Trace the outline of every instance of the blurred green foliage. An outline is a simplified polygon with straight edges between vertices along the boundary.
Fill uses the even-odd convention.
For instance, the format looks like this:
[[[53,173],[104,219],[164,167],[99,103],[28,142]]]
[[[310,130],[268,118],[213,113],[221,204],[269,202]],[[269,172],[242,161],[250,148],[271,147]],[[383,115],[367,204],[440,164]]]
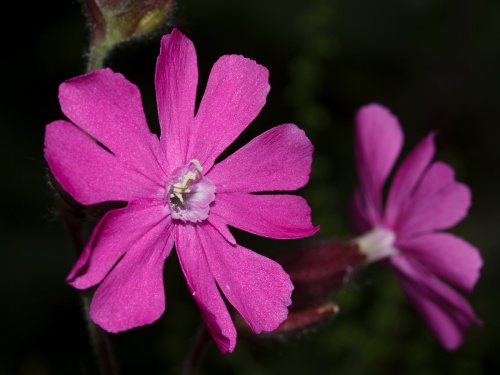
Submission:
[[[431,130],[438,130],[438,157],[454,166],[458,179],[472,187],[474,202],[468,218],[453,230],[481,249],[485,261],[482,276],[470,300],[485,326],[472,328],[460,350],[449,353],[441,348],[412,309],[393,277],[381,266],[374,265],[355,276],[336,298],[341,310],[337,319],[317,330],[261,350],[240,339],[234,354],[222,357],[212,345],[205,354],[199,374],[455,374],[500,374],[497,348],[499,299],[499,209],[500,117],[498,107],[500,96],[500,27],[500,2],[493,0],[454,2],[450,0],[343,0],[209,1],[179,0],[173,24],[194,41],[199,58],[201,95],[212,64],[221,54],[242,54],[269,68],[271,89],[266,106],[235,147],[275,125],[292,121],[304,129],[316,147],[310,184],[301,191],[313,208],[313,222],[322,226],[319,237],[346,238],[353,234],[347,215],[349,200],[356,182],[353,159],[352,118],[357,107],[375,101],[388,106],[399,118],[406,134],[405,153]],[[15,31],[2,24],[4,43],[2,64],[4,98],[0,103],[0,164],[3,175],[0,224],[3,245],[0,255],[1,328],[0,374],[33,375],[58,374],[97,374],[97,369],[85,329],[78,293],[63,282],[74,261],[71,245],[54,209],[42,153],[44,125],[63,116],[57,103],[57,86],[64,80],[84,72],[88,34],[79,2],[56,1],[24,5],[22,23]],[[198,312],[187,290],[174,255],[165,264],[167,311],[156,324],[111,336],[122,374],[178,373],[193,336],[201,322]],[[121,48],[113,54],[108,64],[140,87],[150,124],[157,128],[153,76],[160,41],[158,35],[141,44],[137,43]],[[294,245],[290,242],[267,240],[237,232],[239,241],[263,254]]]

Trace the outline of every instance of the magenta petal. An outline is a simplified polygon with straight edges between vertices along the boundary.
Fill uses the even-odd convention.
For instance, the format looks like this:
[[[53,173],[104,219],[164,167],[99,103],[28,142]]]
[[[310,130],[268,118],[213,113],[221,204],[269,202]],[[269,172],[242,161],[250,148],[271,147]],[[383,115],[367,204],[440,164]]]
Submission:
[[[482,259],[478,250],[467,242],[460,238],[448,233],[430,233],[409,239],[405,239],[396,243],[396,247],[400,248],[407,257],[411,256],[428,269],[431,273],[464,290],[470,292],[473,288],[479,277],[479,272],[482,266]]]
[[[190,142],[187,160],[197,159],[207,171],[211,168],[215,160],[238,136],[253,120],[264,106],[267,94],[270,88],[268,81],[268,70],[254,61],[237,55],[224,55],[214,65],[210,74],[205,92],[195,119],[194,134],[190,133]]]
[[[134,201],[129,203],[127,207],[110,211],[101,219],[94,229],[92,235],[80,257],[71,271],[66,281],[76,288],[83,289],[93,286],[102,281],[121,256],[137,245],[143,237],[149,235],[150,231],[157,233],[167,232],[168,224],[163,205],[159,204],[153,204],[148,201]]]
[[[194,121],[194,111],[198,78],[198,73],[196,52],[192,42],[175,28],[170,35],[166,35],[162,38],[160,54],[157,61],[155,81],[158,111],[161,130],[161,143],[167,154],[167,158],[174,167],[182,165],[187,162],[186,156],[188,144]]]
[[[137,241],[128,243],[127,252],[98,288],[92,300],[90,308],[90,315],[93,321],[104,329],[110,332],[118,332],[151,323],[158,319],[165,309],[165,299],[163,279],[163,269],[165,260],[173,246],[173,226],[170,221],[169,226],[161,223],[148,229]],[[130,219],[135,220],[145,217],[140,214]],[[126,231],[122,231],[123,236],[130,235]],[[133,225],[128,224],[128,230]]]
[[[416,264],[410,264],[404,256],[391,257],[391,263],[402,286],[414,306],[424,319],[432,332],[445,348],[449,350],[455,350],[462,344],[465,333],[474,323],[479,324],[481,323],[475,314],[467,300],[452,289],[428,273],[419,268]]]
[[[210,215],[209,222],[222,236],[223,238],[231,244],[234,245],[237,243],[234,237],[230,231],[227,225],[226,220],[225,218],[220,216],[215,212],[212,210]]]
[[[274,330],[279,324],[285,320],[288,314],[287,308],[291,303],[291,295],[293,287],[289,277],[278,263],[238,245],[234,246],[225,241],[213,227],[206,226],[200,229],[199,234],[210,268],[220,288],[229,301],[243,317],[255,333]]]
[[[358,187],[355,192],[351,202],[349,214],[351,223],[360,233],[367,232],[372,228],[368,214],[368,210],[362,197],[359,187]]]
[[[425,171],[429,165],[435,153],[434,137],[435,133],[431,133],[420,142],[405,159],[399,168],[395,176],[389,191],[385,214],[386,225],[393,226],[398,220],[398,215],[404,207],[408,204],[415,189]]]
[[[314,227],[311,222],[311,211],[305,199],[298,196],[290,195],[256,195],[245,193],[219,193],[215,202],[211,209],[212,214],[220,216],[226,224],[261,236],[282,239],[289,239],[300,238],[312,235],[318,231],[319,227]]]
[[[355,123],[355,139],[356,161],[360,182],[360,190],[365,202],[367,210],[367,215],[371,223],[375,225],[380,223],[382,212],[382,207],[381,196],[383,186],[400,152],[403,141],[403,134],[397,119],[389,110],[382,106],[377,104],[372,104],[362,107],[357,113]]]
[[[394,228],[397,231],[399,238],[407,238],[419,233],[450,228],[465,217],[471,202],[471,194],[469,188],[465,185],[454,180],[454,172],[447,164],[440,162],[435,162],[428,170],[422,179],[409,203],[400,211],[400,218]]]
[[[225,304],[215,282],[213,274],[208,265],[204,250],[197,232],[203,230],[206,225],[200,225],[196,226],[180,224],[176,226],[176,248],[181,267],[185,276],[189,289],[199,308],[207,327],[220,351],[223,353],[233,352],[236,342],[236,330],[230,316]],[[214,249],[208,249],[209,252]]]
[[[305,185],[308,180],[311,169],[313,146],[303,131],[293,124],[286,124],[273,128],[258,136],[227,158],[213,167],[207,176],[216,183],[218,192],[254,192],[280,190],[295,190]]]
[[[106,151],[92,140],[85,133],[75,126],[65,121],[56,121],[46,126],[45,141],[45,157],[53,174],[66,191],[82,204],[92,204],[105,201],[116,200],[128,201],[146,196],[158,196],[163,187],[159,182],[150,180],[143,174],[122,163],[118,157]]]
[[[162,167],[166,165],[166,161],[160,149],[158,138],[150,132],[144,113],[140,93],[137,87],[128,81],[120,73],[115,73],[109,69],[103,69],[74,78],[63,83],[59,90],[59,98],[62,110],[71,121],[99,141],[131,168],[151,174],[150,178],[157,180],[161,178]]]

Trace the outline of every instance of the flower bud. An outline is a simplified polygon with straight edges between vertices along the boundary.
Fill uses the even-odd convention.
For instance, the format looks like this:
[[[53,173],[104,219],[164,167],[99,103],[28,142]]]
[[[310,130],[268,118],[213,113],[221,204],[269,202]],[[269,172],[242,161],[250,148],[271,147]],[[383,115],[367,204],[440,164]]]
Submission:
[[[125,41],[139,38],[145,36],[164,25],[172,10],[175,0],[84,0],[85,6],[87,12],[91,34],[91,45],[90,58],[95,54],[98,62],[89,61],[89,71],[102,67],[102,61],[106,55],[114,46]]]
[[[343,242],[331,240],[323,240],[310,243],[287,251],[276,259],[289,275],[295,288],[292,295],[292,304],[291,309],[313,306],[323,302],[344,285],[354,271],[366,264],[367,258],[355,242]]]
[[[323,303],[318,305],[306,307],[299,309],[292,309],[287,318],[272,334],[306,333],[311,329],[315,328],[335,317],[339,313],[339,308],[333,301],[326,301]]]
[[[306,307],[296,310],[291,310],[286,320],[281,323],[278,328],[271,332],[265,332],[258,334],[253,333],[247,323],[237,312],[234,317],[235,325],[241,337],[258,346],[264,346],[272,343],[276,341],[282,341],[292,337],[299,337],[311,332],[332,319],[338,314],[339,310],[338,306],[333,302],[329,301],[325,301],[317,305]]]

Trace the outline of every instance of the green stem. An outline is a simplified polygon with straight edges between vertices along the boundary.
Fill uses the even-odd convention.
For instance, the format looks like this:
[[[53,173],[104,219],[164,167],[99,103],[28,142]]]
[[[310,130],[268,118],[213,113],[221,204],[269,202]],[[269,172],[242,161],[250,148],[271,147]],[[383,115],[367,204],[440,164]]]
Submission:
[[[88,57],[87,66],[87,72],[89,72],[103,68],[105,60],[110,50],[111,51],[115,44],[107,34],[105,37],[96,42],[91,45]]]

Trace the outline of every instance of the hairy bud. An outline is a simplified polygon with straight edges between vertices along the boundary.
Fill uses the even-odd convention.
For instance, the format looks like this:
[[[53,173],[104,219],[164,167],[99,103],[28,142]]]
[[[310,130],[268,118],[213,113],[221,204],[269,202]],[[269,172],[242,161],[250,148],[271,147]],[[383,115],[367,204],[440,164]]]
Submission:
[[[94,61],[89,61],[89,71],[97,69],[101,67],[103,59],[114,46],[123,42],[143,37],[158,29],[165,24],[173,9],[175,0],[84,0],[85,7],[87,11],[88,18],[91,35],[91,47],[90,56]]]
[[[343,242],[331,240],[324,240],[314,242],[289,250],[284,254],[276,259],[290,276],[295,288],[292,295],[292,310],[315,305],[324,301],[344,285],[354,271],[366,264],[367,258],[365,254],[361,252],[359,246],[353,242]]]

